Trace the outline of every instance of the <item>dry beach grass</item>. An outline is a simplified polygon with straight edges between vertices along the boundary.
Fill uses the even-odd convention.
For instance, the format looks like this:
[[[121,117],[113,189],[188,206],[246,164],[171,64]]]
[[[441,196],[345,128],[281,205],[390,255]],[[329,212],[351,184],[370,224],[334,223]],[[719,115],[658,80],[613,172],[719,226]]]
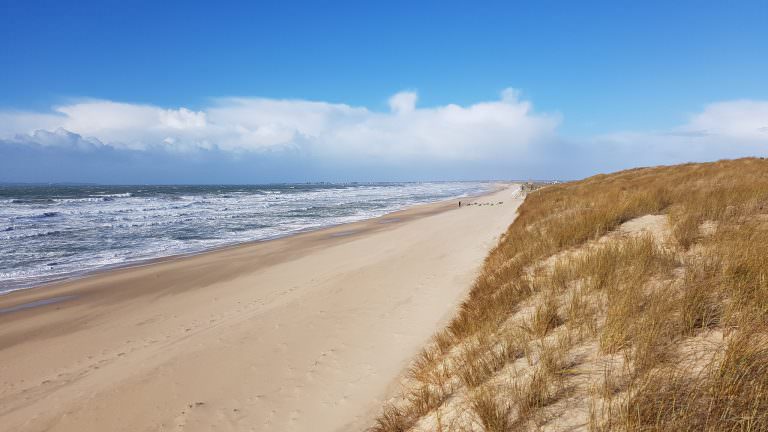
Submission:
[[[371,430],[378,432],[419,430],[500,431],[536,430],[647,431],[768,431],[768,160],[750,158],[711,163],[635,169],[564,184],[550,185],[530,192],[517,218],[485,260],[484,268],[452,320],[416,358],[403,382],[403,394],[389,401]]]

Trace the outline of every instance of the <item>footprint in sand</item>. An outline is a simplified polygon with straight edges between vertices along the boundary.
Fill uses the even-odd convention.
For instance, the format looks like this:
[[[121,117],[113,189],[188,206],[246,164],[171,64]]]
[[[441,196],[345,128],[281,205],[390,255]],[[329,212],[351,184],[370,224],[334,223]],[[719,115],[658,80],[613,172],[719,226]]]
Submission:
[[[299,419],[301,412],[300,410],[292,410],[289,416],[290,422],[295,422]]]
[[[182,430],[186,427],[187,419],[192,413],[194,409],[199,408],[205,406],[205,402],[199,401],[198,402],[190,403],[182,410],[180,415],[174,418],[174,423],[176,430]]]

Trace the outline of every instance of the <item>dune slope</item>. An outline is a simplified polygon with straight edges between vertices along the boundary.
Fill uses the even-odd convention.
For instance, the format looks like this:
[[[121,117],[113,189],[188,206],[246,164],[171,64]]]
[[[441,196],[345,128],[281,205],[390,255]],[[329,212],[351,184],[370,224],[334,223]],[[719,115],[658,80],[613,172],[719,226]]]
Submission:
[[[372,427],[373,431],[442,430],[477,431],[623,431],[768,431],[768,161],[754,158],[712,163],[636,169],[543,188],[531,192],[497,248],[487,257],[483,271],[453,319],[411,363],[402,394],[389,401]]]

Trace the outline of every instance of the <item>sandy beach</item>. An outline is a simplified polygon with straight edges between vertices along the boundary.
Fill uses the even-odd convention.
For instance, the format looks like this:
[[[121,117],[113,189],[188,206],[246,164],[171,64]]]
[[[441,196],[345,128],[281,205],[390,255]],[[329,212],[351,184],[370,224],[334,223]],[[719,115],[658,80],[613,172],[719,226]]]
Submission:
[[[516,185],[470,201],[485,204],[458,207],[457,200],[420,206],[379,218],[265,242],[248,244],[197,255],[96,274],[81,279],[0,296],[0,431],[328,431],[364,429],[379,411],[382,401],[397,391],[399,377],[411,358],[450,316],[472,282],[485,256],[514,218],[521,199]]]

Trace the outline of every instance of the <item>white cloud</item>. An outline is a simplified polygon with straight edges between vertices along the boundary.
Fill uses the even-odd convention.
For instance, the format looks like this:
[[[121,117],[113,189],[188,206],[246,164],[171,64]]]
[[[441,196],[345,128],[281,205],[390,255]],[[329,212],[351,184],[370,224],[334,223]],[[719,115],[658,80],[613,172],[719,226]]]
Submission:
[[[62,128],[57,128],[56,130],[50,131],[39,129],[28,135],[21,135],[17,137],[17,142],[31,144],[35,144],[52,147],[58,147],[73,148],[83,150],[98,148],[103,147],[103,143],[93,138],[84,138],[78,134],[70,132]]]
[[[55,107],[51,113],[0,112],[0,135],[33,138],[36,131],[53,131],[61,129],[113,148],[139,150],[162,148],[178,151],[191,151],[197,149],[216,149],[234,152],[246,152],[289,149],[305,151],[309,154],[348,158],[367,157],[394,159],[422,156],[439,159],[472,159],[502,157],[509,158],[538,141],[553,137],[560,120],[559,115],[534,113],[529,102],[519,100],[516,91],[507,89],[499,100],[465,106],[449,105],[427,108],[416,108],[417,95],[414,91],[394,94],[389,100],[391,112],[374,112],[366,108],[325,102],[255,98],[227,98],[215,100],[211,106],[195,112],[186,108],[168,109],[150,105],[131,104],[100,100],[86,101]],[[40,142],[50,145],[50,139]]]
[[[768,101],[742,100],[711,103],[677,127],[655,131],[625,131],[575,140],[560,136],[557,132],[561,119],[557,113],[539,113],[513,89],[505,89],[498,99],[463,106],[453,104],[431,107],[419,107],[417,92],[405,91],[389,97],[389,111],[380,112],[344,104],[301,100],[284,100],[260,98],[221,98],[199,111],[99,100],[89,100],[55,107],[48,113],[0,111],[0,157],[3,143],[31,144],[79,149],[110,148],[120,150],[210,154],[199,150],[210,150],[238,155],[267,153],[292,157],[296,155],[329,167],[335,167],[332,161],[347,162],[347,166],[381,166],[404,163],[408,166],[449,167],[452,176],[456,169],[487,175],[484,167],[495,166],[497,176],[511,168],[543,177],[576,177],[626,167],[768,154]]]
[[[30,134],[36,130],[54,130],[60,127],[65,118],[62,116],[54,114],[14,111],[0,111],[0,138],[6,138],[18,134]]]
[[[392,96],[389,100],[389,105],[392,112],[397,113],[405,114],[414,111],[415,107],[418,97],[417,93],[405,91],[406,92],[400,92]]]
[[[709,104],[704,111],[691,117],[690,122],[683,127],[691,131],[701,131],[708,135],[715,135],[726,136],[741,140],[768,141],[768,102],[764,101],[739,100]]]
[[[596,137],[595,142],[603,149],[618,152],[620,156],[627,157],[629,161],[640,160],[647,164],[673,163],[687,161],[698,161],[747,156],[768,156],[768,101],[744,100],[737,100],[707,104],[701,112],[689,116],[688,121],[678,127],[659,131],[635,131],[614,133]]]

